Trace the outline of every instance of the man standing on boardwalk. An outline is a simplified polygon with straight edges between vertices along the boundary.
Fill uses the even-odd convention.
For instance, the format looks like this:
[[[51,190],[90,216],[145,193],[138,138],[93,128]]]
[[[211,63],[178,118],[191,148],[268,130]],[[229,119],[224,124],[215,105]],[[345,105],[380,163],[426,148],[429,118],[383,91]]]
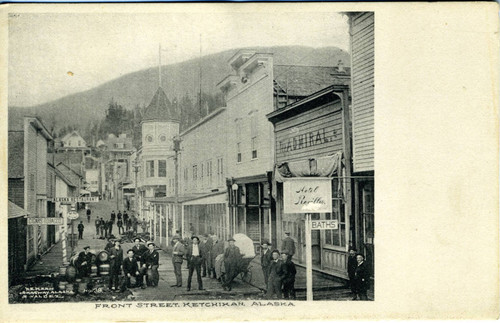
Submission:
[[[288,258],[290,261],[295,253],[295,241],[290,237],[290,233],[291,232],[287,231],[285,233],[286,236],[282,243],[282,252],[286,252],[288,256]]]
[[[231,288],[232,282],[238,273],[238,265],[241,260],[242,256],[239,248],[235,244],[235,239],[232,238],[228,239],[229,244],[228,248],[224,252],[224,256],[225,278],[223,284],[224,290],[231,291],[232,287]]]
[[[268,287],[267,288],[266,297],[269,299],[276,295],[278,299],[282,299],[282,292],[281,285],[282,287],[283,269],[283,263],[280,259],[280,254],[278,250],[274,250],[272,253],[273,261],[272,259],[271,264],[269,270]]]
[[[83,221],[80,221],[79,225],[78,223],[78,230],[79,236],[78,234],[78,239],[83,239],[83,235],[84,227]]]
[[[172,239],[174,243],[174,245],[172,255],[172,262],[174,267],[174,271],[176,278],[176,284],[175,284],[170,287],[181,287],[182,285],[182,280],[181,267],[183,260],[183,256],[185,252],[184,246],[180,240],[181,240],[179,236],[175,235]]]
[[[272,258],[272,252],[269,247],[270,243],[269,242],[265,240],[262,244],[261,266],[264,276],[265,286],[266,290],[267,288],[269,273],[269,269],[271,264]]]
[[[283,290],[283,297],[286,299],[290,298],[294,300],[296,297],[294,285],[295,284],[296,268],[295,264],[289,259],[287,253],[282,251],[282,258],[283,266],[282,264],[283,277],[282,281],[283,287],[282,292]]]
[[[186,255],[186,257],[188,260],[189,271],[187,285],[187,291],[190,291],[193,273],[195,270],[197,275],[198,289],[203,291],[203,287],[201,275],[201,267],[203,259],[202,253],[200,249],[199,240],[198,236],[191,236],[192,244],[188,248]]]
[[[114,243],[114,247],[109,250],[110,258],[110,277],[109,288],[112,290],[118,290],[119,286],[120,279],[121,273],[121,267],[123,260],[123,251],[120,245],[120,241],[116,240]]]
[[[88,223],[90,223],[91,217],[91,211],[89,207],[88,207],[86,211],[87,219],[88,219]]]

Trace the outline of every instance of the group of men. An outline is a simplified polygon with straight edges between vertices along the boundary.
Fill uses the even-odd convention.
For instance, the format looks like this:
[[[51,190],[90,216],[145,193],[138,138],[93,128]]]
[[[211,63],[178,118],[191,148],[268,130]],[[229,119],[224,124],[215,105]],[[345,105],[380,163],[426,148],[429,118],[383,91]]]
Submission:
[[[173,244],[172,259],[176,281],[177,282],[170,287],[182,287],[182,278],[181,267],[185,258],[187,262],[188,273],[187,286],[187,291],[191,291],[193,273],[196,272],[198,287],[199,290],[203,290],[203,284],[202,277],[207,277],[217,278],[215,267],[215,258],[220,254],[224,253],[224,242],[218,240],[217,236],[212,234],[211,235],[205,234],[200,237],[194,235],[184,240],[177,234],[172,237]]]
[[[271,250],[271,244],[267,241],[262,241],[261,264],[266,286],[266,297],[271,298],[275,297],[289,299],[295,299],[296,297],[294,285],[295,283],[296,267],[292,260],[292,258],[295,253],[295,242],[290,236],[290,232],[285,232],[286,236],[282,244],[282,249],[281,253],[278,249]]]
[[[125,210],[123,216],[120,210],[116,215],[113,209],[111,213],[109,220],[97,217],[95,221],[96,235],[100,238],[109,238],[112,234],[114,225],[116,220],[116,225],[118,229],[118,234],[122,234],[127,231],[133,230],[134,234],[137,233],[138,221],[134,216],[129,216]]]
[[[109,239],[105,249],[109,256],[109,289],[113,291],[123,291],[127,288],[137,287],[146,288],[146,286],[157,287],[159,279],[158,269],[159,263],[159,254],[154,243],[150,241],[147,245],[142,244],[140,238],[134,239],[134,246],[128,250],[125,257],[122,249],[120,240],[115,240]],[[86,246],[83,251],[79,254],[75,264],[77,268],[79,277],[88,277],[91,272],[91,267],[95,260],[95,256],[90,251],[90,246]]]

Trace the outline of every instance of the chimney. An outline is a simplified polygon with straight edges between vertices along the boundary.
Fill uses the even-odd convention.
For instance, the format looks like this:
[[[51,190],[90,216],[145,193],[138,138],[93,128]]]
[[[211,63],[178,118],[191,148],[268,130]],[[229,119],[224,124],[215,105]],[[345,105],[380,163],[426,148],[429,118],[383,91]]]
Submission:
[[[345,72],[344,65],[344,64],[341,59],[340,61],[339,59],[337,67],[339,73],[340,72]]]

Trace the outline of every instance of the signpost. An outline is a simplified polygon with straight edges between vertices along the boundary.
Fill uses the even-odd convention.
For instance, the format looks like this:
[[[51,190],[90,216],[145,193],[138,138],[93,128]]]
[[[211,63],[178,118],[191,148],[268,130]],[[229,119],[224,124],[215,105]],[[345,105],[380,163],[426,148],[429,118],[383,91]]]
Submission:
[[[71,256],[73,255],[74,251],[75,244],[74,233],[74,220],[78,218],[79,216],[74,207],[72,206],[70,211],[67,215],[67,218],[71,220]]]
[[[284,183],[284,213],[306,213],[305,226],[306,252],[306,275],[307,301],[313,300],[312,285],[312,248],[311,229],[332,229],[339,226],[337,220],[317,220],[311,221],[311,213],[332,213],[332,207],[331,178],[309,177],[302,177],[300,178],[288,178]]]

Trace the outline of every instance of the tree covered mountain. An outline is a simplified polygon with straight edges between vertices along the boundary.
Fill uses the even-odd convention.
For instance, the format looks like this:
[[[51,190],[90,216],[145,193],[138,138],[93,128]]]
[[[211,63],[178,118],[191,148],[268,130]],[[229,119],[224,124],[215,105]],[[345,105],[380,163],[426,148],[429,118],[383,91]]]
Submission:
[[[101,139],[104,134],[101,124],[109,121],[105,121],[107,111],[112,104],[121,106],[125,110],[130,111],[128,118],[138,120],[141,112],[149,103],[158,87],[158,66],[124,75],[87,91],[77,93],[46,103],[30,107],[9,107],[9,120],[25,115],[34,115],[40,117],[48,128],[54,131],[56,135],[61,135],[71,129],[77,129],[90,144],[94,140]],[[225,103],[222,95],[215,85],[232,72],[227,62],[239,49],[234,49],[189,60],[179,63],[162,66],[162,86],[171,102],[177,102],[181,110],[182,116],[182,128],[197,121],[202,116]],[[251,48],[261,52],[273,53],[274,64],[281,65],[330,66],[336,65],[339,60],[343,61],[345,66],[349,66],[350,59],[347,52],[335,47],[314,48],[299,46],[283,46],[279,47],[261,47]],[[126,132],[137,131],[137,124],[127,129],[116,129]],[[201,110],[200,107],[200,67],[201,71]]]

